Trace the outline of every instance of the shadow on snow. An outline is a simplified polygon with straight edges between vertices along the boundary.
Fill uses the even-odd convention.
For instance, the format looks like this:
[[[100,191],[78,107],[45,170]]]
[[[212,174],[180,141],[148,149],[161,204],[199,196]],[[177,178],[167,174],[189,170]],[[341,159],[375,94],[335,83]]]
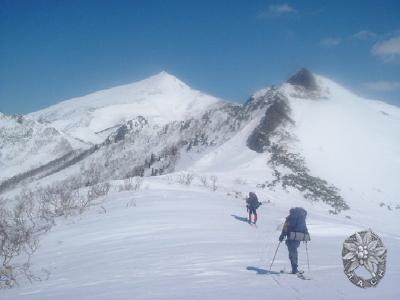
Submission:
[[[231,216],[235,218],[237,220],[248,223],[248,218],[246,217],[242,217],[235,215],[232,214]]]
[[[267,270],[256,267],[250,266],[246,267],[246,269],[250,271],[254,271],[259,275],[279,275],[280,273],[281,272],[271,271]]]

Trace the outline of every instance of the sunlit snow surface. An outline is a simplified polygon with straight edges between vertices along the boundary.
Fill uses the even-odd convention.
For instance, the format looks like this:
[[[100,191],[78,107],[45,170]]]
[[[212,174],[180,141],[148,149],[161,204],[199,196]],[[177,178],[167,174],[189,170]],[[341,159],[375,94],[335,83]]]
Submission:
[[[305,158],[308,166],[312,172],[340,188],[342,194],[354,208],[367,207],[373,212],[381,201],[394,206],[399,202],[400,187],[398,183],[400,171],[400,109],[382,102],[363,99],[353,94],[334,82],[318,75],[319,84],[329,93],[327,99],[314,100],[293,97],[287,92],[292,110],[292,117],[295,122],[293,132],[298,138],[297,149]]]
[[[277,299],[396,299],[399,295],[400,267],[400,236],[396,234],[386,234],[383,228],[377,231],[388,248],[387,274],[377,288],[365,290],[353,286],[344,275],[341,258],[341,250],[344,239],[355,231],[373,226],[358,216],[351,221],[341,216],[329,216],[324,209],[309,204],[285,193],[257,192],[261,200],[271,200],[259,208],[259,222],[257,228],[249,225],[242,219],[246,217],[244,201],[226,194],[235,187],[226,185],[216,192],[200,187],[185,187],[174,184],[168,184],[166,178],[146,180],[143,191],[111,193],[102,205],[106,211],[99,207],[94,207],[86,214],[66,219],[61,218],[57,220],[58,225],[44,238],[38,251],[33,260],[35,271],[45,268],[52,272],[49,279],[31,284],[24,282],[14,289],[1,291],[1,299],[183,299]],[[311,281],[305,281],[288,274],[271,274],[267,272],[276,246],[280,227],[289,208],[300,204],[304,205],[309,211],[308,223],[312,238],[309,247]],[[286,247],[282,243],[272,270],[290,269]],[[299,249],[300,268],[307,270],[305,248],[303,244]],[[243,185],[239,190],[250,190],[249,186]],[[399,226],[398,221],[392,225]]]
[[[68,100],[31,114],[30,117],[40,120],[41,119],[51,122],[53,126],[87,142],[98,143],[102,142],[101,137],[95,134],[112,127],[119,125],[138,116],[144,116],[153,124],[163,125],[174,120],[183,120],[192,116],[197,116],[204,112],[210,105],[218,103],[222,100],[192,89],[180,80],[165,71],[144,80],[100,91],[81,97]]]
[[[361,99],[328,79],[317,76],[322,91],[320,100],[296,94],[292,86],[285,84],[279,88],[289,99],[294,126],[287,128],[295,138],[290,144],[290,151],[301,154],[312,175],[320,177],[337,186],[351,209],[336,216],[328,215],[330,207],[320,202],[312,203],[305,200],[298,191],[255,189],[256,185],[272,179],[272,171],[268,164],[268,153],[259,154],[246,148],[246,140],[266,111],[261,111],[228,141],[199,153],[182,153],[176,171],[188,170],[199,175],[218,176],[219,189],[215,192],[202,186],[197,178],[193,186],[187,187],[171,182],[167,176],[147,178],[142,191],[134,192],[110,193],[103,203],[106,212],[98,205],[82,215],[65,219],[57,219],[57,225],[43,238],[40,248],[33,258],[33,269],[40,273],[42,268],[50,270],[50,278],[41,282],[21,282],[19,287],[1,292],[1,299],[269,299],[399,299],[398,283],[400,279],[400,210],[394,207],[399,204],[400,186],[398,182],[400,171],[400,109],[381,102]],[[34,119],[46,118],[52,125],[88,142],[99,142],[104,136],[95,133],[139,115],[145,115],[152,123],[161,125],[172,120],[181,120],[201,112],[221,101],[191,89],[171,75],[162,73],[141,82],[99,92],[88,96],[67,101],[31,115]],[[370,228],[380,236],[388,249],[387,274],[377,288],[365,290],[353,286],[344,275],[341,257],[342,243],[351,233]],[[290,275],[267,273],[276,245],[281,225],[291,206],[304,206],[309,212],[308,222],[312,240],[309,245],[311,281],[304,281]],[[258,228],[250,226],[242,219],[246,217],[244,201],[233,197],[232,191],[255,191],[262,200],[271,200],[260,208]],[[73,166],[36,182],[43,185],[80,171],[78,166]],[[289,269],[286,246],[281,244],[273,270]],[[299,250],[301,268],[307,270],[305,249],[303,244]],[[268,90],[261,90],[254,95],[260,98]]]
[[[31,170],[62,156],[74,149],[85,149],[87,144],[75,139],[61,131],[57,130],[49,124],[41,124],[27,117],[17,116],[7,116],[0,113],[0,182],[17,174]]]

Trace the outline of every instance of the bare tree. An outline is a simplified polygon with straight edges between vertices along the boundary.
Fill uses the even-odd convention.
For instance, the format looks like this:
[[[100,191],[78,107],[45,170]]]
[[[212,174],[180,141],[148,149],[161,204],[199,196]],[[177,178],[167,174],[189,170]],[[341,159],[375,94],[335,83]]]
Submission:
[[[194,175],[191,173],[186,172],[184,173],[179,174],[178,181],[181,184],[190,185],[192,182],[194,178]]]
[[[216,191],[218,187],[217,186],[218,177],[216,176],[212,176],[210,177],[211,185],[211,189],[214,191]]]
[[[143,178],[138,176],[133,178],[131,177],[124,180],[123,185],[119,187],[119,191],[135,190],[133,191],[135,191],[140,189],[143,183]]]
[[[87,197],[89,201],[91,201],[97,198],[102,197],[107,195],[109,191],[111,186],[110,183],[106,182],[105,183],[101,183],[94,185],[88,190]]]
[[[94,161],[91,161],[87,167],[85,166],[82,167],[83,171],[81,169],[81,172],[84,178],[85,182],[85,186],[91,186],[100,182],[101,181],[101,177],[102,171],[104,168],[102,165]]]
[[[39,196],[39,203],[41,207],[41,211],[44,216],[49,216],[53,217],[60,216],[68,216],[72,214],[79,206],[79,190],[72,190],[67,186],[63,185],[63,183],[59,183],[44,188],[40,188],[37,192]]]
[[[51,229],[52,223],[45,218],[43,218],[39,211],[40,209],[36,203],[34,195],[31,191],[23,191],[17,199],[17,203],[13,209],[8,209],[0,206],[0,288],[11,287],[17,283],[17,277],[23,275],[29,280],[39,279],[30,271],[30,258],[37,249],[39,244],[39,236]],[[25,262],[20,262],[21,258],[16,261],[16,257],[25,257]]]
[[[199,178],[202,185],[206,187],[208,186],[208,180],[207,176],[203,175],[201,176],[199,177],[201,178]]]

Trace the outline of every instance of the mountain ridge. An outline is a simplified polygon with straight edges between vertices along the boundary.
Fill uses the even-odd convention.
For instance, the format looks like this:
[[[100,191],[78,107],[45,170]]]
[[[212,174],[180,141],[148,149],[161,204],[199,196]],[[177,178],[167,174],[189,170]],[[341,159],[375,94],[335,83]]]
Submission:
[[[81,155],[79,151],[65,155],[66,160],[57,160],[48,163],[48,167],[35,171],[40,177],[52,177],[55,169],[59,174],[78,173],[79,168],[95,168],[102,171],[98,180],[104,181],[135,176],[152,176],[193,169],[214,173],[217,165],[234,175],[238,173],[245,174],[252,168],[265,179],[258,184],[265,186],[280,185],[284,188],[291,185],[319,185],[329,200],[338,192],[323,182],[331,183],[344,193],[344,199],[354,198],[359,199],[361,195],[348,192],[351,187],[347,182],[356,184],[359,194],[365,186],[364,182],[378,190],[390,190],[390,201],[395,202],[394,193],[396,189],[392,179],[380,179],[371,171],[382,163],[393,175],[399,167],[390,160],[396,157],[399,146],[394,140],[398,127],[396,109],[380,103],[366,101],[325,77],[301,69],[290,78],[296,77],[295,85],[287,81],[278,86],[265,88],[256,92],[243,104],[228,102],[215,98],[195,98],[198,93],[165,71],[136,84],[148,90],[153,90],[166,84],[165,90],[188,90],[192,97],[189,103],[204,99],[212,101],[201,106],[191,114],[171,115],[160,121],[151,113],[147,115],[137,111],[132,114],[123,105],[125,117],[115,119],[115,112],[120,113],[120,106],[116,110],[114,105],[103,107],[98,111],[85,111],[83,117],[79,110],[73,111],[78,117],[71,115],[72,123],[67,123],[66,132],[71,135],[78,128],[93,146]],[[356,179],[360,175],[354,162],[372,166],[360,168],[377,182]],[[368,161],[368,156],[375,156],[380,150],[388,154],[384,161]],[[316,83],[311,88],[302,85],[302,75]],[[376,145],[367,140],[371,133],[384,143]],[[227,158],[223,153],[230,153],[229,158],[239,164],[227,167]],[[59,120],[45,123],[58,129],[61,125]],[[171,105],[166,105],[161,113],[168,114],[174,109]],[[338,175],[346,165],[350,169],[349,175]],[[369,154],[359,155],[361,142],[367,146],[363,151]],[[386,130],[385,138],[379,138],[379,130]],[[29,172],[20,178],[29,183]],[[163,103],[166,98],[158,97],[156,103]],[[359,123],[366,127],[355,131]],[[379,195],[371,190],[371,195],[378,199]],[[150,106],[149,109],[157,112],[157,106]],[[156,88],[147,86],[157,81]],[[389,150],[381,147],[389,143]],[[310,190],[314,196],[317,190]],[[372,121],[376,126],[368,126]],[[340,142],[332,144],[332,139]],[[104,116],[111,116],[110,120]]]

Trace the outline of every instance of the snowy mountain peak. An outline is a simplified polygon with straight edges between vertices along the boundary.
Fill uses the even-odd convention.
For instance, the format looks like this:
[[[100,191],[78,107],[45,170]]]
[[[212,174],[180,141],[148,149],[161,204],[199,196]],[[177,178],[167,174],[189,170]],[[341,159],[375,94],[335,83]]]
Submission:
[[[64,101],[40,111],[29,114],[32,118],[42,123],[49,123],[56,128],[84,141],[97,144],[103,141],[97,133],[122,124],[139,116],[145,117],[153,125],[163,125],[172,121],[180,121],[194,115],[198,115],[205,111],[209,106],[222,102],[222,100],[193,89],[177,78],[165,71],[164,71],[140,81],[103,90],[84,96]]]
[[[272,96],[278,94],[290,98],[302,100],[327,100],[336,102],[347,103],[357,101],[364,101],[365,99],[357,95],[342,85],[329,78],[310,72],[307,68],[302,68],[292,75],[288,80],[277,86],[272,86],[266,87],[257,91],[251,96],[247,102],[253,104],[269,102]]]
[[[300,86],[305,89],[310,91],[314,91],[318,89],[317,81],[316,81],[315,77],[310,71],[305,68],[302,68],[298,71],[287,80],[287,82],[291,84],[296,86]]]
[[[319,76],[314,74],[305,68],[301,68],[295,73],[284,83],[277,87],[273,86],[264,88],[254,93],[251,99],[258,99],[263,98],[267,95],[278,91],[285,95],[291,95],[295,97],[302,98],[313,98],[326,97],[327,95],[324,83],[325,83],[325,78]]]
[[[162,71],[158,73],[147,78],[147,79],[154,78],[152,79],[168,80],[172,82],[174,81],[178,81],[182,82],[175,76],[168,72],[164,70],[162,70]]]
[[[145,86],[147,85],[152,88],[165,88],[170,89],[174,88],[183,89],[190,89],[190,87],[182,81],[173,75],[164,70],[159,73],[151,76],[143,80],[136,82],[131,85],[134,85],[141,84]]]

